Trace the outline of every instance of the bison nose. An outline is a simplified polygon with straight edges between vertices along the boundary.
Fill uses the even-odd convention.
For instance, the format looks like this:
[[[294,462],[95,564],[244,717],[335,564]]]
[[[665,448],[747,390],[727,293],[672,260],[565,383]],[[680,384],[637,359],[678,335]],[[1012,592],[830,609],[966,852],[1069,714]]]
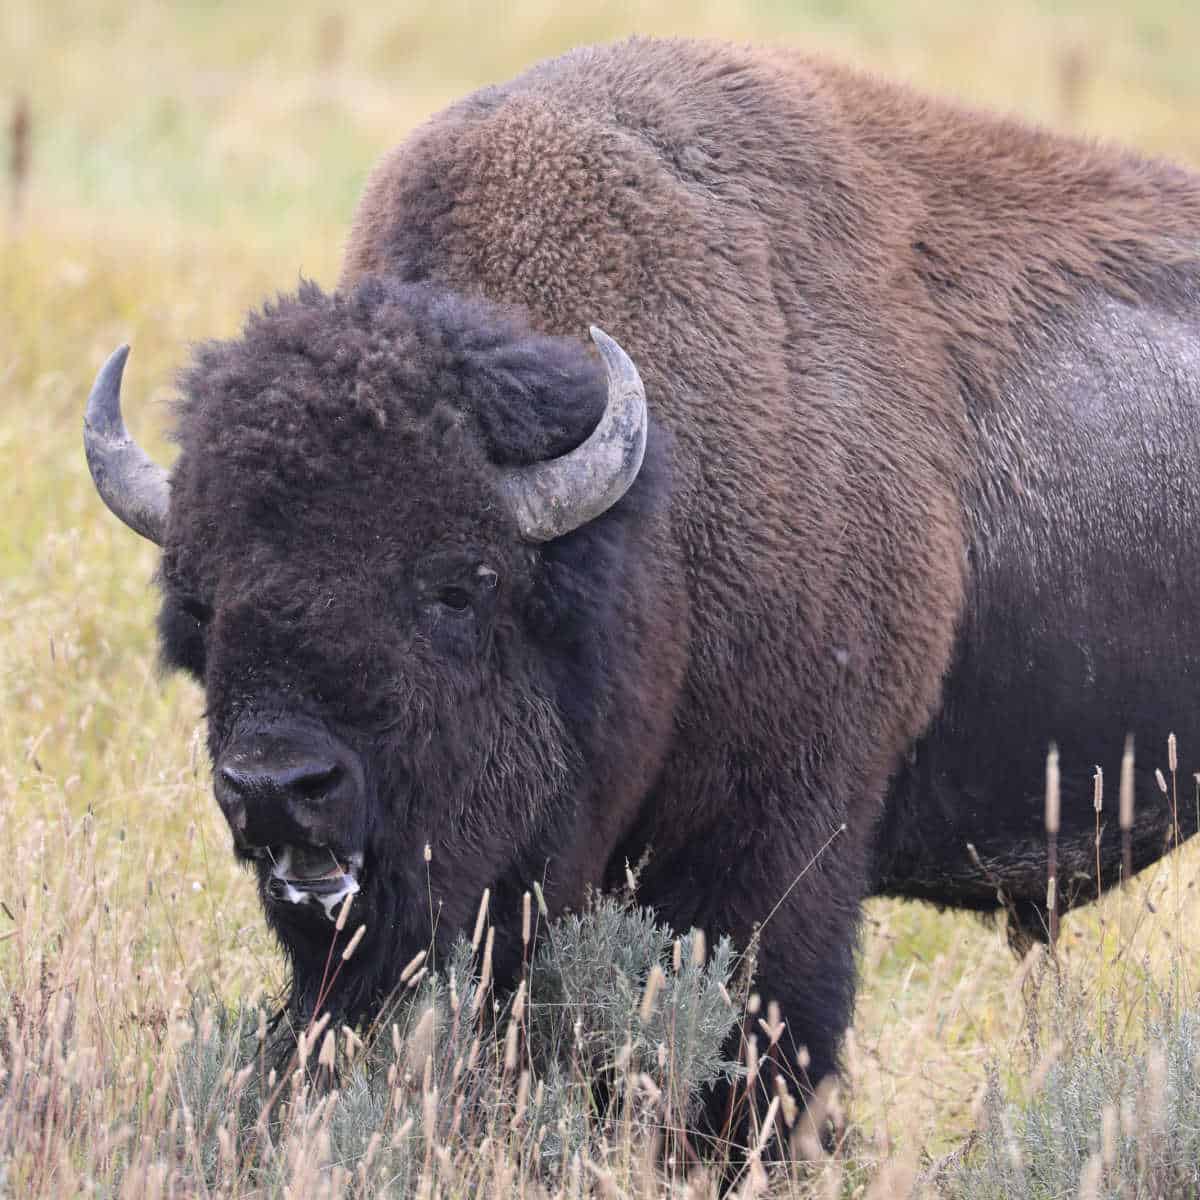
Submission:
[[[226,788],[242,798],[262,792],[281,799],[318,797],[332,789],[343,770],[336,762],[315,760],[284,763],[259,769],[247,768],[241,765],[225,764],[220,769],[220,776]]]
[[[341,840],[337,835],[344,832],[359,793],[349,756],[338,755],[328,748],[314,752],[279,738],[264,737],[236,747],[223,755],[214,772],[214,792],[238,840],[246,846],[263,847],[291,844],[326,844]]]

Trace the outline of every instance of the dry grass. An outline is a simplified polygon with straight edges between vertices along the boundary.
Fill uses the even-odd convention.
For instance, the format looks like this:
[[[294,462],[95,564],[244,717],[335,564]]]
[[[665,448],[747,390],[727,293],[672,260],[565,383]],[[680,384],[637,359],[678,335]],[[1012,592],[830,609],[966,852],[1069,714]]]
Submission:
[[[221,1160],[222,1111],[188,1130],[183,1104],[199,1044],[194,997],[253,1014],[284,982],[247,877],[235,869],[208,783],[196,689],[157,676],[152,645],[154,552],[108,517],[90,487],[79,441],[82,400],[93,373],[114,343],[131,340],[130,419],[137,435],[163,454],[164,403],[189,339],[232,333],[246,308],[303,273],[330,283],[354,198],[372,158],[435,106],[565,45],[631,30],[791,38],[970,99],[1200,161],[1200,82],[1190,50],[1200,41],[1200,8],[1168,3],[968,7],[941,0],[924,3],[602,4],[582,10],[537,1],[496,10],[454,5],[325,6],[68,3],[15,0],[0,11],[0,94],[5,126],[27,96],[30,152],[0,240],[0,469],[7,509],[0,541],[0,856],[0,1065],[11,1084],[16,1054],[37,1065],[35,1092],[0,1108],[0,1192],[25,1195],[246,1193],[256,1185],[235,1160]],[[843,1098],[849,1128],[846,1157],[803,1181],[773,1181],[779,1194],[903,1194],[922,1167],[956,1151],[975,1125],[990,1062],[1014,1098],[1036,1089],[1039,1056],[1055,1041],[1053,990],[1015,967],[996,929],[914,905],[871,904],[862,948],[862,984]],[[1146,1005],[1164,987],[1195,997],[1186,967],[1197,946],[1196,850],[1191,848],[1140,879],[1129,892],[1064,921],[1059,952],[1076,1008],[1137,1046]],[[294,1195],[332,1194],[358,1171],[358,1162],[322,1165],[334,1111],[312,1096],[297,1109],[276,1183]],[[605,1163],[556,1177],[569,1194],[653,1194],[663,1186],[632,1126]],[[507,1130],[441,1180],[441,1195],[537,1189]],[[1190,780],[1200,748],[1181,746],[1180,780]],[[210,1060],[233,1052],[237,1039],[214,1033]],[[867,1183],[877,1161],[893,1172]],[[379,1117],[364,1108],[359,1133]]]

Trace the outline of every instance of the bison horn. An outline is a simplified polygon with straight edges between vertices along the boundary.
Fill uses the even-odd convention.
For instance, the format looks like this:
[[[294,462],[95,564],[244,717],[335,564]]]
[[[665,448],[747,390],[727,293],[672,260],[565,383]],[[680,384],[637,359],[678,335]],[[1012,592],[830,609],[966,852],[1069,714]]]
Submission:
[[[162,545],[169,504],[167,472],[152,461],[127,432],[120,409],[120,387],[129,347],[124,345],[113,352],[98,374],[88,399],[84,420],[84,447],[89,468],[99,495],[112,512],[128,526],[156,544]]]
[[[606,408],[592,434],[577,448],[558,458],[507,471],[502,480],[502,488],[525,539],[544,543],[566,534],[603,514],[623,496],[635,480],[643,460],[648,429],[644,388],[637,369],[620,345],[595,326],[589,330],[606,366],[608,388]]]

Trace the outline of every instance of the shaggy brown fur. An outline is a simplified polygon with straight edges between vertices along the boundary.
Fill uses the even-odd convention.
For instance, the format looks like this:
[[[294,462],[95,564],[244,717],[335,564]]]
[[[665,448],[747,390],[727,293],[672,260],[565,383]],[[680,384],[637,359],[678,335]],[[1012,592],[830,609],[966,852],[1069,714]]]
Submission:
[[[930,100],[894,85],[793,53],[690,43],[637,41],[573,53],[442,113],[380,163],[365,192],[346,256],[343,285],[370,271],[430,279],[525,307],[542,328],[569,333],[596,319],[620,333],[649,377],[654,416],[675,433],[676,535],[687,556],[692,652],[677,751],[663,773],[671,788],[640,820],[664,863],[681,830],[706,838],[705,817],[747,792],[741,770],[772,771],[786,758],[779,807],[798,799],[811,757],[837,799],[819,805],[819,831],[798,814],[739,809],[743,832],[723,831],[720,855],[734,893],[712,902],[750,913],[761,900],[735,894],[784,881],[775,846],[797,822],[806,848],[844,817],[871,813],[898,753],[934,710],[955,627],[964,617],[964,570],[1006,501],[1036,483],[1018,442],[1048,434],[1022,418],[1021,400],[1044,344],[1104,296],[1170,313],[1186,309],[1200,238],[1200,186],[1189,171]],[[1069,735],[1057,713],[1048,712],[1020,750],[1031,765],[1013,787],[1011,761],[995,765],[1010,781],[1004,809],[963,824],[963,779],[915,784],[908,770],[893,793],[876,885],[949,903],[994,907],[996,890],[974,870],[970,888],[951,878],[970,869],[967,841],[1013,846],[1025,900],[1044,895],[1044,880],[1022,844],[1037,835],[1037,765],[1048,739]],[[1141,823],[1142,864],[1162,851],[1159,814]],[[1177,623],[1184,614],[1126,604],[1130,617]],[[1101,744],[1112,760],[1124,731],[1109,714]],[[1024,706],[1040,675],[1012,686],[1006,702]],[[1005,710],[975,714],[985,740]],[[760,776],[751,792],[776,790]]]
[[[964,533],[960,496],[968,468],[968,435],[942,317],[917,269],[902,217],[887,211],[902,194],[889,165],[840,115],[837,77],[730,47],[644,42],[575,53],[438,117],[381,165],[366,190],[348,252],[343,288],[367,272],[444,282],[461,291],[523,306],[541,328],[566,334],[594,321],[613,331],[642,369],[654,418],[672,433],[673,529],[688,581],[673,630],[689,663],[671,741],[649,795],[610,794],[611,825],[592,844],[593,855],[616,866],[652,846],[643,895],[670,921],[746,937],[799,878],[762,938],[760,986],[781,1000],[819,1076],[830,1070],[853,997],[852,949],[872,830],[897,757],[929,723],[962,601]],[[845,822],[847,829],[819,859],[818,850]]]
[[[634,41],[571,53],[440,113],[379,164],[361,201],[337,298],[311,293],[262,316],[241,345],[213,349],[190,374],[166,563],[165,642],[183,647],[169,595],[203,591],[215,615],[206,638],[215,756],[232,730],[299,695],[375,766],[373,835],[393,844],[372,898],[393,923],[351,1008],[369,1006],[418,943],[414,914],[428,911],[419,845],[434,837],[433,886],[448,931],[467,922],[481,886],[501,880],[512,895],[544,872],[559,907],[650,851],[641,894],[668,921],[746,940],[761,922],[757,980],[788,1018],[787,1057],[803,1044],[814,1080],[833,1069],[854,996],[853,953],[861,899],[874,887],[987,908],[996,888],[966,855],[967,839],[999,874],[1015,846],[1026,881],[1034,785],[1046,738],[1063,741],[1065,772],[1090,761],[1091,721],[1138,667],[1102,651],[1147,609],[1160,632],[1141,644],[1200,662],[1168,633],[1195,601],[1144,596],[1139,573],[1158,557],[1153,490],[1126,487],[1147,472],[1104,450],[1108,416],[1149,426],[1156,446],[1177,426],[1189,444],[1172,463],[1185,517],[1196,504],[1194,429],[1182,412],[1199,401],[1194,312],[1200,183],[1185,171],[951,107],[799,55],[687,42]],[[553,406],[518,416],[541,383],[487,366],[478,343],[531,344],[519,326],[576,340],[591,322],[615,335],[642,370],[660,464],[597,526],[540,549],[527,547],[490,501],[494,464],[551,453],[585,434],[599,383],[582,350],[560,360],[576,399],[557,437],[539,433]],[[438,643],[416,608],[386,608],[445,539],[485,550],[511,585],[477,633],[493,657],[479,668],[464,642]],[[1144,686],[1119,721],[1154,730],[1163,702]],[[1083,569],[1111,540],[1120,547],[1102,602]],[[1054,471],[1058,453],[1103,458],[1102,475]],[[410,741],[373,742],[390,702]],[[275,916],[305,988],[303,936]],[[1174,580],[1194,598],[1200,570],[1189,550]],[[311,679],[345,682],[343,701],[304,692]],[[1060,579],[1055,530],[1078,539]],[[531,443],[522,457],[492,431],[512,427]],[[519,313],[515,326],[461,296]],[[425,778],[447,783],[443,812]],[[365,689],[334,648],[361,663]],[[269,678],[272,701],[245,700]],[[1081,816],[1064,810],[1065,843]]]

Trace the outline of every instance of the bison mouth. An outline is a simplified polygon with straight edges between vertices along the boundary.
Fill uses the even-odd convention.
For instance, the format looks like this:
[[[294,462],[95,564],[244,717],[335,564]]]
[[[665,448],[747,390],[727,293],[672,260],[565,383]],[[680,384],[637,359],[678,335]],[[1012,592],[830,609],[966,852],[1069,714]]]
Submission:
[[[267,896],[275,902],[322,907],[329,920],[336,920],[340,906],[346,898],[359,892],[362,854],[339,854],[327,845],[285,845],[266,847],[256,856],[271,866],[266,886]]]

